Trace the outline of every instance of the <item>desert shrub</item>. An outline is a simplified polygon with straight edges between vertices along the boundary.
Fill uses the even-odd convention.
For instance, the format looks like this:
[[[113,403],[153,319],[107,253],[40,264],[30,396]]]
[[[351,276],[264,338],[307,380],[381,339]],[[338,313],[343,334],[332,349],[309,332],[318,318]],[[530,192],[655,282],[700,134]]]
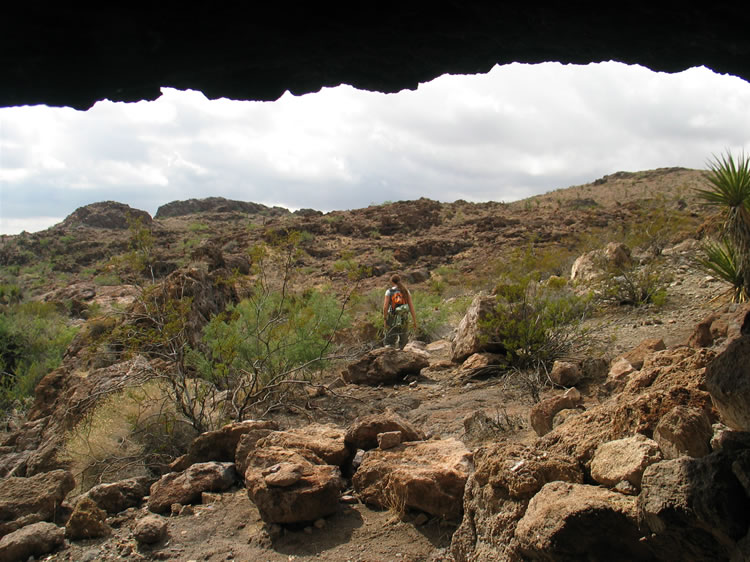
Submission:
[[[634,264],[608,267],[597,283],[597,293],[601,302],[638,307],[649,305],[661,306],[666,302],[668,284],[672,281],[672,277],[661,260],[655,260],[643,265]]]
[[[78,489],[81,493],[102,482],[110,482],[143,475],[166,464],[185,450],[197,432],[178,415],[163,383],[154,381],[122,390],[103,398],[66,436],[63,448],[59,455],[60,459],[70,463],[70,468],[75,477]]]
[[[488,346],[503,350],[509,368],[520,370],[546,370],[558,358],[570,350],[574,343],[581,338],[580,325],[588,313],[591,299],[587,296],[578,296],[566,287],[560,288],[539,283],[528,276],[519,280],[499,284],[496,288],[497,303],[495,313],[481,324]]]
[[[12,284],[0,284],[0,304],[6,305],[19,303],[23,298],[23,291],[18,285]]]
[[[470,296],[452,298],[447,300],[437,295],[418,291],[411,291],[419,328],[416,338],[422,341],[429,342],[445,337],[460,321],[471,302]],[[382,312],[381,314],[381,325],[382,323]]]
[[[77,328],[67,325],[67,318],[56,304],[50,303],[28,302],[10,305],[0,309],[0,411],[6,411],[15,403],[23,404],[29,401],[36,385],[42,377],[60,365],[65,350],[75,335]]]

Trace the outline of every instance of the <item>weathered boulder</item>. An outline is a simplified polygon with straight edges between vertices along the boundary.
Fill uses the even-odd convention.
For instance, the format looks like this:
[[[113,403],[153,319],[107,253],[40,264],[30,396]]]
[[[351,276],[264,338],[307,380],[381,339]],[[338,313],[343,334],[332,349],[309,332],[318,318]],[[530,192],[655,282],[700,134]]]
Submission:
[[[666,346],[662,338],[649,338],[642,341],[640,344],[630,351],[622,355],[619,359],[624,359],[632,365],[634,369],[639,370],[643,367],[644,362],[647,356],[657,351],[665,350]]]
[[[552,562],[582,560],[606,560],[610,561],[643,560],[653,560],[654,556],[643,541],[637,522],[635,499],[599,487],[565,482],[552,482],[547,484],[532,498],[524,515],[516,527],[515,534],[521,554],[529,559]]]
[[[453,341],[452,361],[461,362],[474,353],[485,351],[501,351],[488,348],[484,332],[481,327],[481,323],[493,315],[498,302],[494,296],[480,296],[475,297],[457,328],[456,335]]]
[[[724,423],[735,430],[750,431],[750,336],[742,336],[730,343],[724,351],[717,356],[706,368],[706,385],[715,405],[719,412]]]
[[[551,380],[556,384],[566,387],[570,387],[575,385],[581,380],[583,375],[579,364],[565,361],[555,361],[552,369],[549,375]]]
[[[471,453],[459,440],[451,439],[419,442],[408,442],[388,450],[373,449],[367,452],[352,481],[354,488],[363,502],[382,508],[415,508],[431,514],[455,519],[461,515],[464,485],[471,469]]]
[[[514,532],[517,523],[524,514],[529,501],[546,483],[556,481],[583,482],[583,473],[576,461],[567,456],[544,453],[521,444],[500,442],[479,448],[474,454],[475,471],[470,475],[465,488],[463,503],[464,517],[452,540],[451,553],[457,561],[474,560],[515,560],[512,554],[516,544]]]
[[[429,361],[420,353],[411,352],[388,347],[384,347],[369,352],[359,359],[345,367],[341,372],[342,379],[347,383],[372,385],[387,384],[399,381],[409,374],[419,374],[420,370],[430,365]]]
[[[307,450],[308,458],[303,457],[302,453],[276,447],[259,448],[247,458],[250,464],[245,474],[245,484],[249,497],[257,507],[261,517],[266,523],[293,523],[313,521],[334,513],[338,510],[340,494],[344,484],[339,467],[318,463],[322,462]]]
[[[279,430],[279,425],[273,421],[246,420],[246,421],[230,423],[217,430],[203,433],[194,439],[188,448],[187,453],[171,466],[172,470],[178,472],[185,470],[192,464],[214,461],[221,462],[235,462],[235,458],[237,446],[242,436],[256,430]]]
[[[230,463],[209,462],[195,464],[182,473],[175,472],[167,474],[151,486],[147,509],[155,513],[162,513],[168,511],[173,503],[188,504],[200,502],[202,492],[218,492],[226,490],[236,483],[237,477],[234,464]]]
[[[711,422],[705,412],[701,410],[684,406],[676,406],[661,418],[654,431],[654,439],[658,444],[666,459],[674,459],[684,455],[695,457],[700,457],[711,453],[710,442],[713,435],[713,430]]]
[[[553,428],[553,421],[556,414],[562,410],[574,408],[582,404],[582,398],[579,391],[574,388],[570,388],[562,394],[548,398],[534,405],[530,412],[530,423],[537,435],[542,436],[550,432]]]
[[[256,448],[277,447],[296,450],[301,449],[307,449],[322,459],[324,463],[342,467],[354,454],[347,446],[345,442],[345,431],[329,424],[311,424],[301,428],[284,431],[273,431],[256,442]]]
[[[52,523],[40,521],[21,528],[0,538],[0,560],[11,562],[18,561],[25,561],[31,557],[41,557],[64,545],[65,539],[65,530]]]
[[[469,377],[478,376],[485,372],[489,372],[492,367],[500,366],[508,364],[503,356],[493,353],[483,352],[481,353],[474,353],[464,360],[460,368],[459,374],[463,377]]]
[[[607,379],[604,386],[610,391],[621,390],[626,384],[629,376],[637,370],[631,364],[626,358],[621,358],[613,362],[608,372]]]
[[[28,525],[41,521],[50,521],[55,519],[61,504],[69,492],[74,488],[75,484],[72,474],[62,469],[49,472],[38,474],[28,478],[12,477],[0,480],[0,537]]]
[[[643,473],[648,466],[662,460],[662,454],[656,441],[652,440],[641,434],[637,434],[633,436],[600,444],[597,448],[590,465],[592,478],[597,482],[612,488],[622,481],[626,481],[633,485],[636,489],[640,488]]]
[[[736,455],[721,451],[698,459],[687,457],[664,461],[649,466],[643,476],[642,491],[637,500],[641,527],[651,532],[649,541],[660,559],[703,560],[732,560],[738,543],[747,533],[750,520],[750,501],[743,487],[733,472],[732,465],[737,459]]]
[[[349,427],[345,435],[345,442],[351,450],[362,449],[366,450],[378,447],[377,434],[395,431],[401,432],[401,442],[412,441],[420,441],[425,439],[424,433],[417,429],[408,421],[390,410],[380,414],[374,414],[356,419]]]
[[[101,484],[90,489],[86,494],[89,497],[95,502],[98,507],[110,514],[115,514],[131,507],[139,506],[143,500],[149,493],[149,489],[155,480],[149,477],[141,477],[124,480],[118,482]]]
[[[571,281],[585,283],[596,279],[606,272],[609,267],[624,267],[632,262],[630,249],[623,244],[611,242],[604,248],[591,251],[580,256],[576,259],[571,268]]]
[[[392,432],[379,433],[377,436],[378,444],[378,448],[382,450],[389,449],[397,446],[401,444],[402,440],[402,436],[400,431],[390,431]]]
[[[84,495],[76,504],[70,517],[66,523],[65,528],[65,536],[70,540],[75,540],[95,538],[107,536],[111,533],[111,529],[106,521],[107,513],[98,507],[94,500]]]
[[[244,475],[248,466],[248,457],[254,452],[257,443],[261,438],[265,437],[275,430],[269,429],[256,429],[242,435],[240,438],[235,451],[235,460],[236,470],[239,475]]]
[[[156,515],[148,515],[139,519],[135,524],[133,528],[133,536],[139,544],[144,544],[149,545],[157,543],[166,538],[168,534],[168,529],[167,520],[160,516]]]

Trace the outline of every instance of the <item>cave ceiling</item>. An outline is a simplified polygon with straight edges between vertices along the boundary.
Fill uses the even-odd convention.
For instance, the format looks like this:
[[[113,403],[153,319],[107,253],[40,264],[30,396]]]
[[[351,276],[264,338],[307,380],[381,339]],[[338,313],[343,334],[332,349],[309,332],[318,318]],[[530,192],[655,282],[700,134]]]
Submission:
[[[0,56],[3,71],[0,106],[43,104],[87,109],[101,99],[126,102],[159,98],[161,87],[200,90],[208,97],[253,100],[277,100],[286,90],[298,95],[345,83],[361,89],[391,93],[412,88],[443,74],[471,74],[488,72],[495,64],[553,62],[580,64],[612,60],[645,66],[655,71],[676,72],[701,64],[719,72],[750,79],[750,39],[748,10],[733,11],[724,3],[601,3],[411,2],[281,4],[253,2],[176,4],[156,2],[142,9],[131,3],[108,3],[105,9],[84,10],[71,3],[29,3],[6,6],[0,19]]]

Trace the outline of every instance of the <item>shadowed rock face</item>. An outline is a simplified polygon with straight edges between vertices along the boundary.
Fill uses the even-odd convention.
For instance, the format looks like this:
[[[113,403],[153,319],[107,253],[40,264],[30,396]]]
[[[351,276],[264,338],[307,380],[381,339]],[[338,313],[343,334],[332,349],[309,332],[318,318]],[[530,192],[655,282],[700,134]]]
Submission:
[[[421,1],[388,4],[376,3],[347,10],[323,4],[310,4],[291,10],[279,3],[205,6],[182,4],[177,12],[171,5],[154,3],[145,9],[125,5],[115,14],[104,8],[84,11],[65,4],[33,6],[14,4],[5,8],[0,31],[0,58],[6,87],[0,92],[0,106],[46,103],[85,109],[104,97],[117,102],[159,98],[161,87],[202,90],[209,98],[276,100],[287,90],[297,95],[344,83],[363,89],[395,93],[446,73],[486,73],[495,63],[556,61],[581,64],[610,60],[641,64],[657,71],[675,72],[702,65],[747,79],[750,75],[750,37],[745,32],[749,15],[740,9],[728,15],[720,4],[682,4],[677,12],[672,5],[650,4],[628,5],[626,10],[615,4],[508,3],[485,0],[467,5],[456,3],[441,5]]]

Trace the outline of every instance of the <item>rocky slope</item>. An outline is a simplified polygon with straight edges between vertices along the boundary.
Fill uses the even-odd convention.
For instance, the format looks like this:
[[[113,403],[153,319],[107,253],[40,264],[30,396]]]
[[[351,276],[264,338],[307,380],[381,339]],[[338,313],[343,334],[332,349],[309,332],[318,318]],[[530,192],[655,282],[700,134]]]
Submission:
[[[165,291],[191,295],[196,326],[239,297],[228,283],[216,283],[224,271],[249,269],[247,248],[293,230],[305,232],[298,264],[306,286],[332,285],[342,292],[352,283],[341,264],[354,260],[366,269],[359,290],[382,289],[391,270],[402,271],[414,293],[473,296],[495,286],[504,265],[520,257],[538,263],[557,255],[548,272],[568,277],[574,258],[611,240],[628,241],[636,261],[645,267],[659,254],[658,266],[672,275],[662,307],[607,307],[589,320],[590,335],[602,344],[574,353],[552,371],[536,405],[516,378],[499,374],[468,322],[454,323],[450,341],[428,333],[436,341],[410,344],[406,352],[380,348],[325,374],[265,421],[236,423],[198,437],[170,467],[78,496],[65,459],[57,456],[65,435],[109,392],[145,380],[162,365],[145,357],[99,364],[86,343],[101,324],[100,314],[131,307],[140,290],[115,278],[117,258],[130,247],[133,213],[119,204],[89,205],[47,232],[3,238],[0,253],[3,277],[39,300],[73,302],[70,321],[83,326],[61,366],[38,385],[34,407],[0,440],[0,553],[22,559],[56,550],[50,559],[289,560],[485,560],[672,559],[676,551],[693,560],[740,559],[748,553],[747,429],[741,378],[745,309],[718,299],[724,287],[692,266],[698,234],[708,216],[690,192],[701,181],[698,171],[673,169],[620,174],[518,203],[440,203],[424,199],[323,215],[310,211],[290,213],[218,200],[177,204],[155,218],[139,215],[154,235],[152,270]],[[41,271],[32,256],[48,261]],[[735,431],[714,425],[723,420]]]

